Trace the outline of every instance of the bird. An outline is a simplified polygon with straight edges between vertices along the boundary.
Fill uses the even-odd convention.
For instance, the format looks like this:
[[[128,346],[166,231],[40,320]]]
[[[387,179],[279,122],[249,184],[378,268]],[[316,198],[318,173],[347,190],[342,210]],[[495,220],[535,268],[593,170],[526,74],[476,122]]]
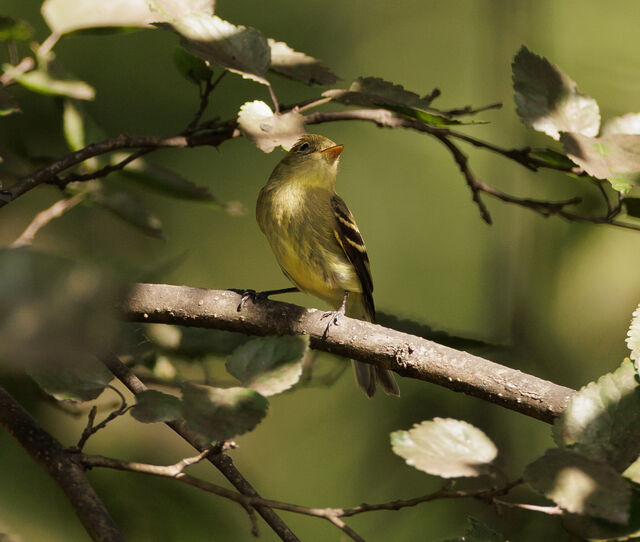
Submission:
[[[300,138],[277,165],[259,194],[256,207],[256,216],[259,227],[265,235],[284,274],[295,286],[282,291],[302,291],[321,299],[334,308],[335,312],[325,314],[330,317],[324,334],[325,338],[332,324],[337,324],[340,315],[345,314],[350,317],[373,322],[375,318],[375,310],[370,264],[363,239],[352,214],[346,204],[335,192],[339,160],[344,147],[321,135],[309,134]],[[386,369],[353,360],[356,383],[368,397],[374,396],[378,382],[387,394],[400,396],[399,388],[392,373]]]

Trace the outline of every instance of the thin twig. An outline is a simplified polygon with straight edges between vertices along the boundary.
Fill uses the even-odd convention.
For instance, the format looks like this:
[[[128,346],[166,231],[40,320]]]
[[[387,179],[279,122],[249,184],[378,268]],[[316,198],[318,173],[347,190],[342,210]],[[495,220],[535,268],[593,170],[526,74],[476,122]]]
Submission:
[[[227,70],[223,70],[213,83],[210,79],[206,81],[205,88],[200,90],[200,103],[199,108],[194,117],[183,133],[188,134],[194,132],[197,128],[201,118],[209,103],[209,98],[211,94],[216,88],[226,74],[228,73]]]
[[[548,515],[560,516],[565,514],[564,510],[558,506],[545,506],[535,505],[523,503],[515,503],[498,499],[494,499],[494,504],[500,507],[510,508],[515,509],[519,509],[541,513]]]
[[[258,493],[236,468],[231,458],[219,449],[217,453],[213,453],[206,459],[213,464],[231,483],[244,497],[259,497]],[[137,394],[147,390],[146,386],[116,355],[110,355],[103,358],[103,362],[111,371],[132,393]],[[269,506],[255,505],[256,510],[279,537],[285,542],[300,542],[299,540],[282,519]],[[192,430],[183,422],[179,420],[174,422],[167,422],[166,424],[196,449],[202,451],[208,447],[209,443],[205,443],[200,435]]]
[[[73,450],[81,451],[89,438],[116,418],[125,414],[131,407],[127,405],[126,400],[122,393],[116,388],[110,385],[105,386],[115,392],[119,397],[121,402],[119,407],[108,414],[103,421],[96,425],[94,423],[97,412],[97,407],[95,406],[90,410],[87,423],[78,442]]]
[[[158,148],[144,148],[133,153],[127,156],[117,163],[108,165],[100,169],[84,174],[77,174],[73,173],[55,181],[56,186],[63,187],[72,182],[82,182],[94,179],[102,178],[112,173],[123,169],[132,162],[145,155],[157,149]]]
[[[31,245],[36,234],[45,226],[55,219],[60,217],[67,212],[83,201],[86,197],[86,193],[78,193],[72,197],[59,200],[50,207],[38,213],[19,237],[11,244],[11,248],[16,248]]]
[[[267,86],[272,102],[274,106],[274,114],[277,115],[280,113],[280,108],[278,100],[276,96],[273,88],[270,82]]]

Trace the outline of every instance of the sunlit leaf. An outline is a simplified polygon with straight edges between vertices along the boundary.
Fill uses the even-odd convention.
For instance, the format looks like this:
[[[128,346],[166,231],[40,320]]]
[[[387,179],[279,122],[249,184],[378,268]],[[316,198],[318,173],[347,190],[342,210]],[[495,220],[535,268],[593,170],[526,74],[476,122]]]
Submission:
[[[316,84],[325,86],[333,84],[339,79],[329,68],[323,65],[320,61],[301,52],[295,51],[285,43],[269,38],[268,42],[271,52],[271,64],[270,69],[275,72],[288,78],[310,85]]]
[[[67,144],[71,150],[76,151],[84,147],[85,145],[84,122],[82,116],[72,100],[68,99],[64,101],[63,112],[63,131]]]
[[[264,77],[270,65],[270,49],[266,39],[258,30],[242,26],[237,26],[216,16],[211,16],[203,14],[195,14],[173,20],[170,24],[159,25],[173,30],[181,36],[181,43],[184,48],[193,55],[260,83],[268,85],[268,81]]]
[[[626,134],[614,134],[593,138],[574,133],[562,133],[561,138],[565,151],[570,158],[592,176],[601,179],[608,179],[616,190],[626,194],[635,185],[640,174],[640,135]]]
[[[466,123],[456,120],[430,107],[431,98],[427,96],[422,98],[416,93],[406,90],[402,86],[374,77],[366,77],[355,80],[348,89],[333,89],[325,91],[322,95],[345,105],[355,105],[373,108],[383,108],[421,121],[436,126],[471,124],[479,123],[475,121]]]
[[[627,114],[609,119],[603,126],[601,135],[622,134],[640,134],[640,113],[627,113]]]
[[[173,421],[177,419],[181,416],[182,408],[182,401],[177,397],[155,390],[147,390],[136,395],[136,403],[130,411],[131,415],[137,420],[143,423],[149,423]]]
[[[636,378],[637,373],[631,361],[627,358],[618,369],[612,373],[606,374],[582,388],[572,396],[565,410],[555,421],[553,432],[556,443],[560,446],[574,450],[588,457],[609,463],[619,472],[624,471],[640,454],[640,390]]]
[[[491,440],[480,430],[464,421],[452,419],[436,418],[416,425],[408,431],[397,431],[390,434],[393,451],[405,459],[408,464],[424,472],[445,478],[466,477],[474,477],[491,473],[491,464],[497,454],[497,449]]]
[[[0,250],[0,305],[3,309],[0,313],[0,369],[36,369],[79,368],[88,367],[92,358],[102,355],[114,347],[113,343],[118,326],[117,302],[122,292],[121,286],[95,268],[35,252],[29,249]]]
[[[513,82],[517,113],[524,124],[557,140],[562,132],[572,132],[594,137],[598,134],[600,123],[600,116],[598,104],[594,99],[578,91],[576,83],[559,68],[552,64],[548,60],[533,53],[523,46],[516,55],[512,64]]]
[[[629,329],[627,333],[626,343],[630,351],[630,359],[636,363],[640,362],[640,304],[632,314],[632,318]]]
[[[206,65],[205,61],[189,53],[179,46],[174,49],[174,63],[180,73],[189,81],[196,84],[203,82],[209,81],[213,73],[211,69]]]
[[[213,14],[214,0],[59,0],[45,0],[41,9],[42,15],[52,31],[62,34],[94,28],[123,27],[145,27],[154,22],[169,20],[194,13]]]
[[[303,358],[309,347],[309,336],[276,336],[253,339],[236,349],[226,362],[227,371],[238,379],[244,387],[248,387],[268,397],[282,392],[290,388],[299,381],[303,371]]]
[[[90,201],[99,206],[109,211],[144,233],[153,237],[160,239],[164,238],[161,221],[147,210],[138,199],[126,192],[107,192],[103,190],[99,190],[90,194]]]
[[[301,137],[306,133],[303,116],[299,112],[292,111],[282,114],[275,115],[265,102],[257,100],[243,104],[238,115],[238,126],[244,135],[250,140],[254,142],[259,149],[267,153],[272,152],[277,146],[281,146],[287,151]]]
[[[13,41],[28,41],[32,35],[32,29],[23,21],[17,21],[10,17],[4,16],[0,16],[0,42]]]
[[[24,73],[9,64],[4,64],[3,69],[8,75],[20,84],[31,91],[47,95],[51,95],[64,96],[81,100],[93,100],[95,96],[95,90],[90,85],[83,81],[67,79],[57,79],[52,77],[46,72],[42,70],[35,70]]]
[[[464,536],[443,541],[444,542],[506,542],[504,537],[499,533],[491,529],[486,525],[480,521],[472,517],[468,517],[468,521],[470,525],[464,535]]]
[[[226,389],[188,383],[183,387],[183,415],[188,424],[210,440],[225,440],[252,430],[265,417],[268,406],[268,400],[258,393],[250,389],[237,387]]]
[[[627,523],[629,516],[631,490],[627,482],[610,466],[602,461],[591,459],[573,451],[555,448],[549,450],[540,458],[527,466],[524,475],[525,480],[537,491],[571,513],[597,517],[621,524]]]

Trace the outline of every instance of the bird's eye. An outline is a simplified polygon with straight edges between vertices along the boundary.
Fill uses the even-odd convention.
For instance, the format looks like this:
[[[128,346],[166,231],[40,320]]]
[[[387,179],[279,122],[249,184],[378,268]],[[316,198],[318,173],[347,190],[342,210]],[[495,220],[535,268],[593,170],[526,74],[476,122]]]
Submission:
[[[310,146],[309,143],[303,143],[298,149],[298,151],[304,152],[308,150],[309,150]]]

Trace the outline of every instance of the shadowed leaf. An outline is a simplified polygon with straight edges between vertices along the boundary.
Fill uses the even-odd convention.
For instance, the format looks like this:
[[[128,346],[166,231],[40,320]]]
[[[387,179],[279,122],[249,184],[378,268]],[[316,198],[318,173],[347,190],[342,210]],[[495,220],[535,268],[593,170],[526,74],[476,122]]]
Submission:
[[[58,369],[82,370],[92,364],[92,359],[113,348],[118,324],[116,305],[123,288],[93,267],[81,265],[59,258],[38,253],[28,249],[0,250],[0,305],[3,309],[0,313],[0,370],[31,369],[41,368],[54,371]]]
[[[270,65],[270,49],[266,39],[258,30],[241,26],[237,26],[216,16],[199,13],[172,20],[170,24],[162,24],[157,26],[171,29],[181,36],[181,44],[187,51],[195,56],[265,85],[270,84],[264,77]]]
[[[472,517],[468,517],[468,521],[470,525],[464,535],[464,536],[443,541],[444,542],[505,542],[505,538],[499,533],[491,529],[486,525],[480,521]]]
[[[94,191],[90,196],[90,201],[115,215],[149,236],[160,239],[164,238],[161,221],[144,208],[140,201],[130,194],[123,192],[106,192],[103,190]]]
[[[571,449],[584,455],[610,464],[619,472],[623,471],[636,460],[640,454],[640,389],[637,384],[635,367],[629,359],[625,359],[620,367],[612,373],[606,374],[594,382],[588,384],[572,396],[564,412],[557,418],[553,428],[554,441],[560,446]]]
[[[26,22],[22,21],[17,21],[10,17],[4,16],[0,16],[0,42],[12,41],[16,42],[23,41],[28,41],[32,35],[32,30]]]
[[[562,523],[564,528],[571,533],[578,536],[582,539],[605,541],[638,540],[634,537],[640,536],[640,497],[636,492],[632,492],[630,507],[630,519],[628,525],[622,525],[604,520],[599,518],[568,514],[563,517]]]
[[[182,401],[175,396],[160,392],[156,390],[147,390],[136,395],[136,403],[130,411],[131,415],[137,420],[143,423],[149,423],[173,421],[177,419],[181,416],[182,406]]]
[[[445,478],[472,477],[488,474],[491,470],[491,464],[497,454],[497,449],[491,440],[480,430],[464,421],[447,418],[436,418],[416,425],[408,431],[398,431],[391,433],[392,450],[403,458],[408,464],[424,472]]]
[[[315,84],[324,86],[333,84],[339,79],[329,68],[323,65],[320,61],[301,52],[295,51],[285,43],[270,38],[267,40],[271,53],[271,64],[270,69],[275,72],[286,77],[303,83],[309,85]]]
[[[600,124],[600,115],[597,102],[592,98],[579,92],[576,83],[567,76],[564,72],[544,58],[533,53],[523,46],[516,55],[512,64],[513,83],[517,113],[524,124],[557,140],[560,136],[560,132],[573,132],[588,136],[597,136]]]
[[[309,347],[309,336],[278,336],[254,339],[237,348],[227,360],[226,365],[228,372],[238,379],[242,384],[268,397],[282,392],[290,388],[299,381],[303,371],[303,358]]]
[[[342,89],[333,89],[325,91],[322,95],[345,105],[355,105],[373,108],[383,108],[421,121],[436,126],[442,126],[468,124],[479,124],[475,121],[464,123],[454,119],[430,107],[431,97],[422,98],[416,93],[406,90],[402,86],[374,77],[356,79],[350,86],[348,90]]]
[[[540,458],[527,466],[523,478],[537,491],[571,513],[597,517],[621,524],[627,523],[629,516],[631,489],[619,473],[606,463],[589,458],[573,451],[554,448],[549,450]]]
[[[213,73],[203,60],[185,51],[184,48],[178,46],[174,50],[174,63],[180,73],[189,81],[198,85],[202,82],[206,82],[212,77]]]
[[[207,438],[211,440],[225,440],[252,430],[265,416],[268,406],[267,399],[253,390],[238,387],[226,389],[188,383],[183,387],[183,415],[188,424]]]

